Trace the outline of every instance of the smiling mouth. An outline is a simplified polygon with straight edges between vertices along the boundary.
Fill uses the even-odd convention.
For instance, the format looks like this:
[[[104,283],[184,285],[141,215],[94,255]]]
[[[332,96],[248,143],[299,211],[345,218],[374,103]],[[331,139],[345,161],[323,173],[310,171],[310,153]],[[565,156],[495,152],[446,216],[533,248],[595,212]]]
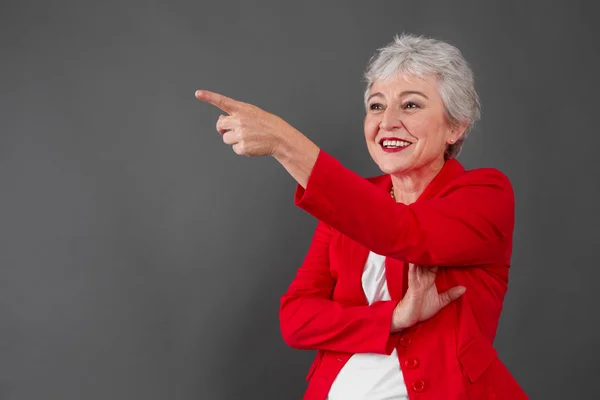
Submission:
[[[411,142],[400,139],[395,138],[391,139],[387,139],[385,138],[381,140],[380,140],[379,144],[385,149],[391,150],[398,149],[403,149],[411,145],[412,144]]]

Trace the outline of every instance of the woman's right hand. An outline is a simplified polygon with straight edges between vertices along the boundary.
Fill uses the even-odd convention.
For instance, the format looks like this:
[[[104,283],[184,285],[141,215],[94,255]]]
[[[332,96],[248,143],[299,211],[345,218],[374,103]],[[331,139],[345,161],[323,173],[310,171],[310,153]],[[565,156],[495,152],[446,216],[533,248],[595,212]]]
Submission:
[[[414,325],[419,322],[424,321],[430,318],[451,302],[457,299],[466,291],[466,287],[458,286],[454,287],[443,293],[438,293],[435,283],[435,278],[439,267],[422,267],[409,264],[408,281],[408,289],[402,300],[398,304],[394,310],[391,331],[396,332]]]

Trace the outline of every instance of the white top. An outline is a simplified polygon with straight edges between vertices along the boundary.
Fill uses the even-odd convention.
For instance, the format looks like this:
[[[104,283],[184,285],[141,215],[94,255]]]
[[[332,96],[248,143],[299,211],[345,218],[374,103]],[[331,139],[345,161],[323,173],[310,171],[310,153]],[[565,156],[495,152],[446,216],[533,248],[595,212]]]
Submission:
[[[327,400],[408,400],[408,395],[401,369],[399,363],[396,349],[394,349],[390,356],[372,353],[364,353],[354,354],[343,367],[334,381],[329,392]],[[391,299],[388,289],[385,272],[385,257],[372,252],[370,252],[363,271],[362,280],[363,289],[369,304],[379,301]]]

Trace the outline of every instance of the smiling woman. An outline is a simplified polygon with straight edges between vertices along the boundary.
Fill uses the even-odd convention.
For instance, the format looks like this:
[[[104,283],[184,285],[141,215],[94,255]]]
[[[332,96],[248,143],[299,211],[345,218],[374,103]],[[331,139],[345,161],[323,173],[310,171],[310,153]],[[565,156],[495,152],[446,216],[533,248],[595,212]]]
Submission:
[[[295,204],[319,220],[310,248],[290,287],[281,300],[280,317],[283,339],[293,348],[318,350],[307,377],[309,384],[304,398],[312,400],[455,399],[524,399],[528,398],[499,359],[492,345],[507,288],[514,222],[514,196],[510,182],[501,172],[489,168],[466,171],[456,159],[469,129],[479,117],[479,105],[471,70],[458,49],[441,41],[403,34],[374,55],[366,71],[364,134],[368,151],[384,174],[367,180],[350,171],[282,119],[253,106],[207,91],[198,91],[195,96],[218,107],[230,115],[218,119],[217,130],[237,154],[251,156],[271,155],[282,164],[298,183]]]
[[[468,124],[464,122],[450,126],[443,102],[439,92],[437,78],[432,75],[423,77],[400,75],[393,78],[375,81],[371,87],[372,94],[368,98],[364,129],[369,153],[384,173],[394,174],[395,191],[405,195],[413,194],[412,198],[405,200],[412,203],[416,199],[415,194],[423,190],[415,190],[401,185],[420,183],[424,185],[443,168],[446,158],[446,148],[461,138]],[[397,152],[402,152],[402,156],[397,156]],[[407,182],[408,177],[412,178]]]

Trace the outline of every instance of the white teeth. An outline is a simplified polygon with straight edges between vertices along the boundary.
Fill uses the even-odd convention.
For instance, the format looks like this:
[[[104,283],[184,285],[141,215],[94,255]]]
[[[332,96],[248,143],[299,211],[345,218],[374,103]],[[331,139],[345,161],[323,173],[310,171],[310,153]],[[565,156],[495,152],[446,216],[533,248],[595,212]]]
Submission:
[[[383,144],[384,147],[392,147],[390,148],[399,147],[405,147],[411,144],[412,143],[400,140],[384,140],[382,144]]]

